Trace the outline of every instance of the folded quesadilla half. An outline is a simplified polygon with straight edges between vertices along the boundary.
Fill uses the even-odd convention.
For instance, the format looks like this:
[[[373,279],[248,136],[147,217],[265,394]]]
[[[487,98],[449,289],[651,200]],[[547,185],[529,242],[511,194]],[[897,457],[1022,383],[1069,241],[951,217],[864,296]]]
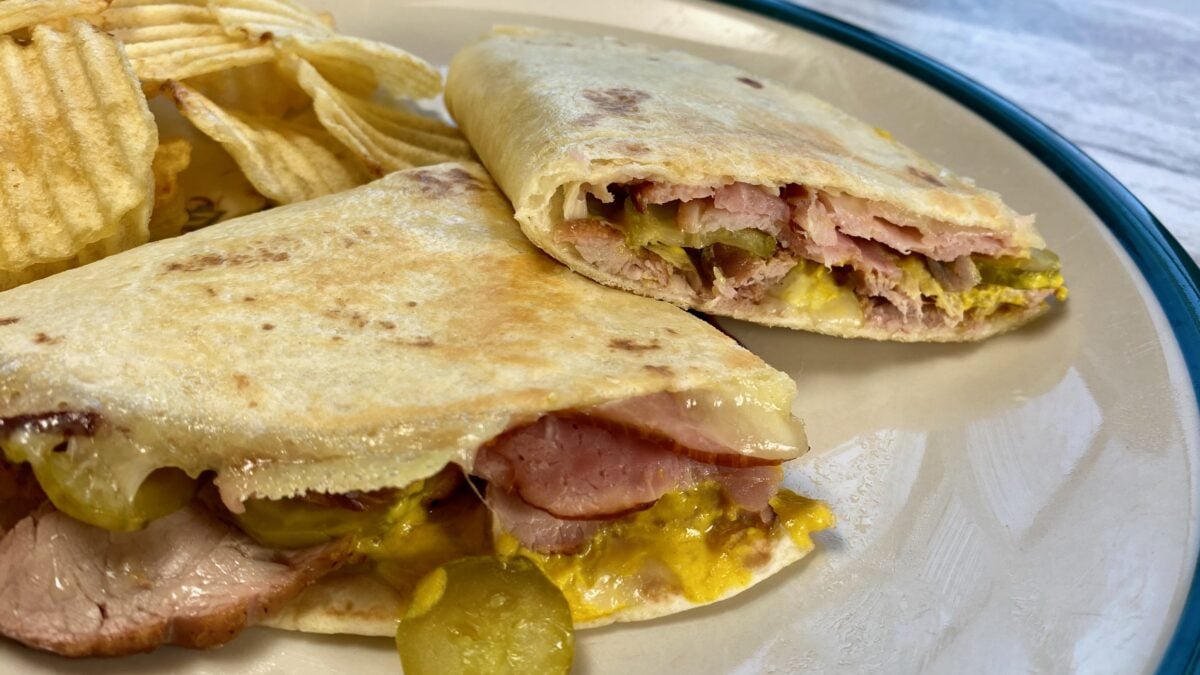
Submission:
[[[400,172],[351,191],[234,220],[144,247],[0,294],[0,527],[0,633],[33,647],[70,655],[126,654],[170,643],[199,648],[219,644],[257,620],[310,631],[391,635],[416,578],[452,558],[491,553],[526,556],[562,589],[579,626],[648,618],[711,602],[742,590],[811,550],[810,533],[833,524],[826,507],[780,488],[781,464],[807,449],[803,430],[791,410],[796,385],[712,327],[673,306],[595,285],[541,255],[519,232],[506,201],[477,164],[448,164]]]
[[[500,29],[458,53],[451,65],[446,92],[448,107],[483,161],[513,203],[521,226],[534,243],[573,269],[608,285],[711,313],[840,336],[909,341],[977,340],[1017,326],[1046,311],[1049,296],[1067,297],[1057,257],[1047,249],[1030,216],[1018,216],[995,194],[921,157],[882,130],[863,123],[809,95],[736,69],[675,51],[664,51],[611,39],[520,29]]]

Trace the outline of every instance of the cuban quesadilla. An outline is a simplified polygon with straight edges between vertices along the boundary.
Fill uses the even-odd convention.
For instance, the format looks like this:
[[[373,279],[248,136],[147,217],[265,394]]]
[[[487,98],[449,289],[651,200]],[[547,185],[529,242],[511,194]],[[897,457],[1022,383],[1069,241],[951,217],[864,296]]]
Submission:
[[[795,383],[707,324],[672,306],[593,284],[540,254],[520,233],[504,198],[477,164],[449,164],[400,172],[354,190],[225,222],[185,236],[149,245],[0,294],[0,485],[15,484],[0,545],[0,633],[33,647],[70,655],[126,654],[170,643],[194,647],[217,645],[258,620],[309,631],[392,635],[415,578],[452,558],[491,553],[526,556],[563,591],[578,626],[647,618],[718,600],[753,584],[812,550],[810,533],[833,524],[826,507],[780,488],[781,464],[807,449],[803,428],[791,413]]]
[[[977,340],[1016,327],[1045,312],[1050,296],[1067,297],[1058,261],[1035,228],[1033,217],[1017,215],[995,194],[923,158],[884,131],[861,122],[810,95],[734,68],[684,54],[603,38],[521,29],[500,29],[461,51],[452,62],[446,90],[447,105],[484,163],[514,205],[522,229],[536,245],[575,270],[605,284],[710,313],[839,336],[909,341]]]

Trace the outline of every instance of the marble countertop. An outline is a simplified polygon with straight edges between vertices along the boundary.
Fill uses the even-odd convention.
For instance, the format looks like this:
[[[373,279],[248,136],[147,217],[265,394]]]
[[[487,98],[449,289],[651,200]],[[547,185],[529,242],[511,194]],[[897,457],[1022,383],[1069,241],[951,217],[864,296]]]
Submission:
[[[1111,0],[1019,0],[996,2],[989,0],[799,0],[802,4],[885,36],[943,62],[1009,98],[1074,142],[1128,187],[1171,231],[1195,260],[1200,261],[1200,0],[1142,0],[1136,3]]]

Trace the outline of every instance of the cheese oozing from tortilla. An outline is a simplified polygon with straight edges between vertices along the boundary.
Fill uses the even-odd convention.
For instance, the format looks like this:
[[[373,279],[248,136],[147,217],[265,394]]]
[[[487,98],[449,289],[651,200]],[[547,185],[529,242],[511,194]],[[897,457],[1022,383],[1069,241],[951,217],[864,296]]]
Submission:
[[[540,420],[516,427],[479,450],[518,464],[487,471],[479,459],[471,472],[489,479],[488,494],[522,485],[530,495],[541,495],[554,508],[574,509],[582,528],[571,552],[516,539],[504,529],[509,512],[502,508],[493,516],[460,466],[450,464],[435,474],[401,488],[330,495],[313,493],[287,499],[249,499],[239,513],[225,511],[211,486],[201,490],[206,505],[265,548],[294,551],[345,540],[366,564],[360,566],[407,598],[421,576],[457,558],[499,552],[530,556],[564,592],[578,622],[595,625],[669,597],[694,605],[714,601],[748,585],[775,560],[780,540],[788,539],[801,555],[813,547],[807,534],[833,524],[827,507],[777,489],[782,473],[777,464],[806,450],[803,427],[769,390],[738,389],[657,393],[543,416]],[[102,464],[77,466],[64,442],[84,429],[21,422],[2,442],[8,460],[29,463],[51,502],[70,516],[110,530],[131,530],[193,501],[198,481],[170,468],[154,470],[129,494]],[[545,424],[567,424],[566,446],[545,431]],[[663,478],[647,493],[633,491],[645,488],[640,469]],[[538,454],[524,441],[536,437],[554,441]],[[632,499],[613,512],[602,505],[614,499]],[[584,477],[574,488],[556,482]],[[553,528],[564,523],[547,513]],[[546,473],[556,463],[565,473]],[[507,455],[492,447],[515,450]]]

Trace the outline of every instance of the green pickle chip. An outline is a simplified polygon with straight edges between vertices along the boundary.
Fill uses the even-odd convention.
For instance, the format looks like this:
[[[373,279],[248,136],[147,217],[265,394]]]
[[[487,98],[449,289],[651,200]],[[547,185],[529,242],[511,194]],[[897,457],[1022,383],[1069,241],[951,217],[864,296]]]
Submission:
[[[81,468],[76,465],[68,452],[59,450],[66,442],[66,438],[58,434],[22,432],[2,441],[4,459],[14,463],[28,462],[42,490],[58,510],[82,522],[111,531],[134,531],[142,528],[152,521],[170,514],[188,504],[196,491],[197,482],[179,468],[160,468],[148,474],[133,494],[118,489],[119,481],[110,468],[97,464]]]
[[[398,625],[396,641],[405,675],[431,675],[513,673],[528,675],[562,674],[570,671],[574,652],[573,626],[569,607],[560,590],[549,581],[533,563],[524,558],[469,557],[456,560],[428,574],[417,584],[410,607]]]

